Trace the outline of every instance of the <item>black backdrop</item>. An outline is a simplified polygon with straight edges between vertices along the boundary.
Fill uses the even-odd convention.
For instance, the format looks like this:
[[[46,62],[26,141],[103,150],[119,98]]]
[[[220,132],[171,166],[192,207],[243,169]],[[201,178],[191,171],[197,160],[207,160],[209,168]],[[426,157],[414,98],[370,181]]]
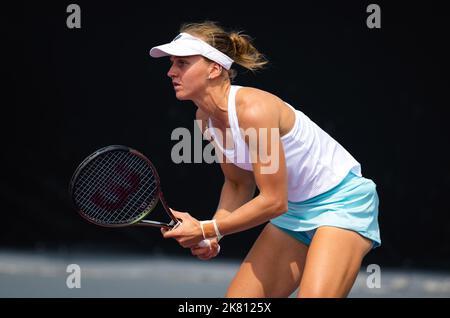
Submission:
[[[258,75],[240,71],[236,83],[260,88],[274,93],[304,112],[348,149],[362,163],[364,175],[376,182],[380,197],[380,218],[383,246],[370,254],[366,261],[387,265],[450,268],[450,209],[447,202],[450,185],[449,161],[446,149],[449,143],[448,112],[448,32],[446,11],[440,2],[424,2],[420,5],[404,1],[377,2],[381,7],[382,29],[369,29],[366,25],[368,1],[288,2],[246,2],[76,1],[81,8],[81,29],[68,29],[66,23],[68,1],[30,2],[3,6],[1,23],[3,68],[1,180],[2,224],[0,235],[0,248],[14,248],[87,250],[94,248],[108,251],[157,253],[163,249],[165,253],[188,255],[189,251],[179,248],[175,241],[164,241],[157,230],[140,228],[102,229],[86,223],[72,210],[67,192],[70,176],[80,160],[99,147],[111,144],[124,144],[140,150],[149,156],[158,168],[166,198],[173,208],[189,212],[201,219],[210,218],[217,204],[222,180],[219,165],[201,164],[176,164],[171,161],[171,132],[178,127],[186,127],[193,133],[194,104],[176,100],[167,75],[169,59],[151,59],[147,54],[150,47],[172,40],[182,22],[214,20],[229,28],[242,30],[254,37],[256,47],[266,55],[272,64]],[[243,258],[262,227],[258,228],[227,237],[223,242],[223,257]]]

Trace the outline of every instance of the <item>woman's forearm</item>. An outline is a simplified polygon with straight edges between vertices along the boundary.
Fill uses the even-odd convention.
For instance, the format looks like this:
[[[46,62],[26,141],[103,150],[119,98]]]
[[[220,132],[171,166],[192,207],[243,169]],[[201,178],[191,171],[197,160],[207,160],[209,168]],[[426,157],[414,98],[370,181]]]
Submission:
[[[217,219],[217,225],[221,234],[226,235],[242,231],[260,225],[277,216],[278,216],[287,211],[287,202],[281,201],[276,198],[266,196],[259,194],[258,196],[230,213],[225,217]]]
[[[236,184],[232,182],[226,180],[223,185],[220,198],[218,207],[213,219],[221,219],[230,215],[234,211],[252,199],[254,195],[256,187],[254,184]]]

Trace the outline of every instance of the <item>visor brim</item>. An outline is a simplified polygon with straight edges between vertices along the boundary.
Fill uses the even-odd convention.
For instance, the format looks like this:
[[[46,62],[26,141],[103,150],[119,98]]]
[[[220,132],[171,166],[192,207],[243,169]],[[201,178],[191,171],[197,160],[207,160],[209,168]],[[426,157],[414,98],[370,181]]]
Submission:
[[[201,53],[196,50],[194,50],[178,44],[179,43],[172,42],[174,43],[170,43],[158,46],[152,48],[149,53],[151,57],[157,58],[167,56],[184,56],[201,55]]]

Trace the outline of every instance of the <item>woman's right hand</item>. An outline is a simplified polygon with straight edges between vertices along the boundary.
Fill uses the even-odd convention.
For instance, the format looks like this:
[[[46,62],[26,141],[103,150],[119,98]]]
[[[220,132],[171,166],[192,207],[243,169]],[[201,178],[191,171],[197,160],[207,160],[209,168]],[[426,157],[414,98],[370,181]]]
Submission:
[[[210,247],[207,246],[205,247],[196,246],[191,248],[191,251],[192,255],[196,256],[201,260],[208,260],[218,255],[220,251],[220,246],[218,243],[217,238],[216,238],[208,240],[210,241]]]

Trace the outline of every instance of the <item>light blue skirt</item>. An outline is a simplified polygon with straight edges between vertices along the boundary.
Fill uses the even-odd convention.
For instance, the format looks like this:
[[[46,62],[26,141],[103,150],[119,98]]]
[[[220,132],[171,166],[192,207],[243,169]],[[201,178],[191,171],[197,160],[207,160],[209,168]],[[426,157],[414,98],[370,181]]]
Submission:
[[[341,183],[330,190],[324,193],[302,202],[288,202],[288,211],[282,215],[271,220],[271,223],[280,228],[305,244],[309,245],[317,228],[321,226],[332,226],[352,230],[373,241],[373,249],[381,245],[380,232],[378,222],[378,211],[379,201],[376,189],[376,184],[371,180],[356,175],[350,172]]]

